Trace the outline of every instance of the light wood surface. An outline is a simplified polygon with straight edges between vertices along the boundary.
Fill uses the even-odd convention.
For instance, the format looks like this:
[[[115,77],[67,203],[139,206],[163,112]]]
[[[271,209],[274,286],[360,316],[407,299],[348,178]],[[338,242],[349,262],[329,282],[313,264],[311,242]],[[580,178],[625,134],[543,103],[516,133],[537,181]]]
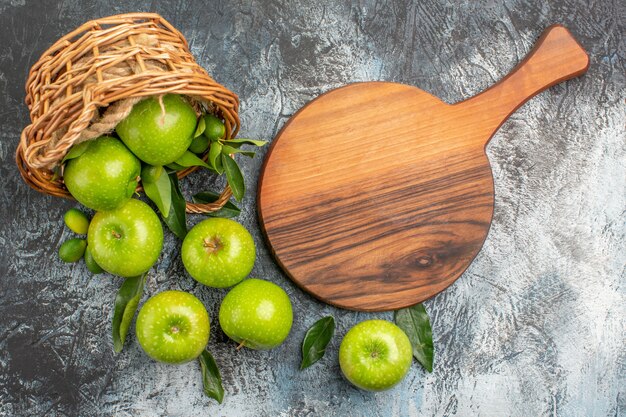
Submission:
[[[279,264],[298,285],[319,299],[339,307],[364,311],[394,310],[421,302],[448,287],[466,270],[483,245],[492,219],[494,193],[491,169],[485,153],[485,145],[509,115],[535,94],[559,82],[583,74],[590,64],[587,55],[565,27],[555,25],[547,29],[527,57],[508,76],[486,91],[460,103],[450,105],[415,87],[387,82],[356,83],[330,91],[310,102],[291,118],[274,140],[262,170],[258,193],[259,214],[266,237]]]

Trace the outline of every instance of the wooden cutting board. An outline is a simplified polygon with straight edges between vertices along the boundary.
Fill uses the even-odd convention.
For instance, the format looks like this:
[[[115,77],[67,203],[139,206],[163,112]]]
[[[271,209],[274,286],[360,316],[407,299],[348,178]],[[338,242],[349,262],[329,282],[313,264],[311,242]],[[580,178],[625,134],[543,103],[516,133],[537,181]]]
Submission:
[[[468,267],[483,245],[491,223],[494,199],[493,177],[485,151],[486,144],[509,115],[530,98],[548,87],[587,72],[589,57],[565,27],[556,25],[546,30],[528,56],[505,78],[489,89],[467,100],[451,105],[413,86],[386,82],[368,82],[351,84],[323,94],[306,105],[290,119],[274,140],[262,170],[258,192],[259,215],[265,234],[277,261],[294,282],[317,298],[339,307],[363,311],[383,311],[407,307],[435,295],[453,283]]]

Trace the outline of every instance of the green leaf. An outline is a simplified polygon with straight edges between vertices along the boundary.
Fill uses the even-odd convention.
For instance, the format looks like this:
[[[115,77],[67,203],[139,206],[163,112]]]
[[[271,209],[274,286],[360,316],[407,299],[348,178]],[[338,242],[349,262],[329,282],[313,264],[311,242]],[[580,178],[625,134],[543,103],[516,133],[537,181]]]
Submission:
[[[205,214],[211,217],[219,217],[230,218],[235,217],[239,215],[241,211],[235,204],[228,200],[226,203],[220,210]],[[208,191],[195,194],[192,199],[194,203],[205,204],[215,202],[219,198],[219,194]]]
[[[186,151],[181,157],[174,162],[174,163],[184,167],[201,166],[207,168],[211,167],[196,155],[190,151]]]
[[[164,166],[166,166],[168,168],[173,171],[180,171],[186,169],[187,167],[177,164],[179,163],[173,162]]]
[[[302,345],[302,360],[300,368],[302,370],[310,366],[319,360],[324,356],[327,346],[334,334],[335,326],[335,322],[333,316],[328,316],[319,320],[309,328],[304,338]]]
[[[220,175],[224,173],[224,169],[221,157],[218,156],[215,162],[216,167],[215,168],[215,169],[219,175],[220,173]]]
[[[237,153],[240,150],[227,145],[223,145],[222,148],[221,153],[224,154],[228,155]]]
[[[160,177],[154,182],[143,180],[142,181],[143,188],[148,198],[153,201],[158,208],[163,217],[168,217],[172,201],[171,184],[168,174],[165,170],[161,170]]]
[[[251,151],[247,151],[235,148],[232,147],[227,145],[223,145],[222,148],[222,154],[230,155],[231,154],[242,154],[251,158],[255,156],[255,152]]]
[[[233,195],[237,201],[241,201],[245,193],[245,186],[243,176],[237,164],[234,159],[229,156],[222,153],[221,157],[221,161],[225,171],[227,180],[230,187],[232,191]]]
[[[54,182],[60,179],[61,177],[61,170],[60,166],[56,166],[53,170],[53,174],[49,181],[52,182]]]
[[[214,170],[220,174],[224,171],[221,163],[221,159],[219,157],[221,153],[222,148],[222,144],[218,142],[212,142],[209,149],[208,159],[208,163]]]
[[[114,314],[112,324],[112,335],[115,353],[121,352],[130,324],[134,316],[143,291],[145,280],[147,273],[140,276],[128,278],[124,280],[116,296]]]
[[[91,141],[89,140],[76,145],[72,146],[63,159],[62,158],[61,164],[71,159],[74,159],[80,156],[87,150],[91,143]]]
[[[259,140],[245,139],[240,138],[236,139],[233,139],[225,140],[224,143],[231,144],[248,144],[260,147],[263,146],[268,143],[267,141]]]
[[[396,323],[407,335],[413,347],[413,355],[417,360],[428,372],[432,372],[433,366],[433,357],[434,351],[432,337],[432,331],[428,314],[422,304],[418,304],[411,307],[399,310],[395,312],[394,319]]]
[[[203,391],[207,396],[216,400],[221,404],[224,396],[224,391],[219,370],[213,357],[208,350],[205,349],[201,354],[198,359],[200,363],[201,367],[203,382]]]
[[[178,179],[175,172],[173,172],[168,174],[171,186],[171,207],[167,216],[163,216],[164,221],[168,227],[175,235],[183,240],[187,233],[186,218],[186,202],[180,190]]]
[[[193,137],[195,138],[198,137],[203,134],[206,128],[206,124],[205,119],[203,116],[201,116],[198,121],[197,127]]]
[[[242,146],[243,146],[243,143],[234,143],[229,140],[230,141],[224,141],[226,140],[220,142],[224,145],[225,145],[229,146],[233,148],[238,149]]]

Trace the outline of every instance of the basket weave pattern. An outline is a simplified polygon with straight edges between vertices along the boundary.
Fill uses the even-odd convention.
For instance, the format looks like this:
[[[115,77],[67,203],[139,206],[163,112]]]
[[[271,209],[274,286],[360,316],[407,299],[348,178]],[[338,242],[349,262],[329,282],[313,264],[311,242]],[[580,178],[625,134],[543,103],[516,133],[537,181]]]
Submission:
[[[195,61],[182,34],[158,14],[148,13],[135,13],[108,17],[87,22],[52,45],[31,68],[26,85],[26,103],[30,112],[31,123],[22,132],[16,155],[16,162],[25,181],[36,190],[52,195],[71,198],[61,179],[54,175],[63,158],[72,146],[111,131],[130,111],[135,103],[145,97],[173,93],[187,96],[198,112],[213,113],[224,119],[227,138],[235,137],[239,127],[238,98],[234,93],[217,83]],[[210,204],[187,204],[187,211],[197,213],[215,211],[222,207],[232,194],[227,186],[217,201]],[[193,167],[179,172],[179,177],[183,177],[198,167]]]

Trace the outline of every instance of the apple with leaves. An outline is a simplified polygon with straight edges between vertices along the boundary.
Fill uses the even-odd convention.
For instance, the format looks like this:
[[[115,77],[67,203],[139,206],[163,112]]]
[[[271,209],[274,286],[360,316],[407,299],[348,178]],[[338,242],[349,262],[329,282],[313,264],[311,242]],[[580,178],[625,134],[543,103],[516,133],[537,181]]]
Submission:
[[[209,142],[214,142],[225,137],[226,131],[224,123],[216,116],[212,114],[207,114],[202,117],[201,124],[203,124],[204,129],[201,134],[200,134],[194,138],[188,150],[199,155],[203,153],[209,148]]]

